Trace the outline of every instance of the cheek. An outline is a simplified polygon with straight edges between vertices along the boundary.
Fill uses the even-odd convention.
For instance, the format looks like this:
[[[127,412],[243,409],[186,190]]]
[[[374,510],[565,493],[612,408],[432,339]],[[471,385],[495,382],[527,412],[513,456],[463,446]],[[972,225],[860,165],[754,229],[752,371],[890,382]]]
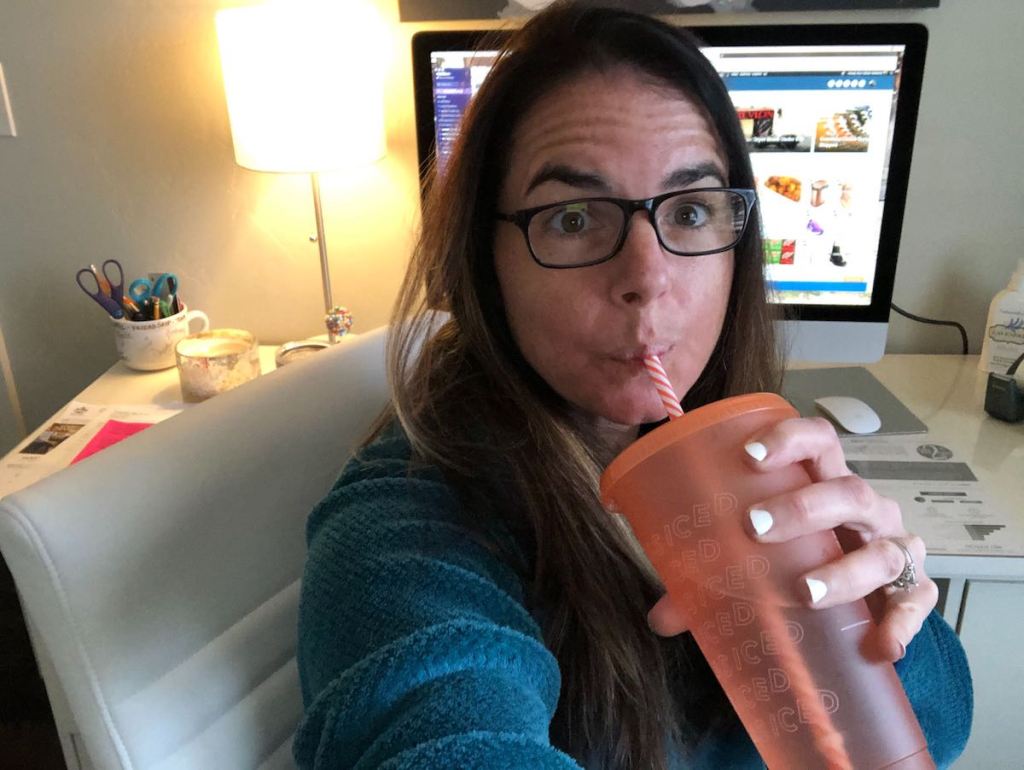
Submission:
[[[712,336],[717,340],[728,304],[734,276],[734,257],[731,252],[725,255],[713,255],[715,261],[706,266],[702,280],[695,285],[702,287],[693,299],[694,304],[701,308],[701,314],[707,318],[707,322],[704,326],[704,331]]]
[[[701,275],[695,277],[685,297],[678,302],[679,310],[684,318],[679,339],[670,364],[670,374],[681,398],[696,381],[705,368],[722,332],[725,321],[734,273],[734,258],[731,253],[721,257],[715,262],[702,266]],[[702,287],[696,294],[693,290],[694,286]]]
[[[531,260],[521,234],[511,226],[501,226],[495,237],[494,246],[494,263],[501,298],[508,323],[517,342],[522,347],[522,335],[531,328],[524,322],[533,313],[533,306],[537,305],[538,293],[544,293],[544,285],[531,274]]]
[[[567,271],[555,271],[539,267],[529,255],[520,233],[510,228],[512,237],[503,233],[495,238],[495,268],[508,324],[521,353],[542,378],[561,392],[563,381],[584,346],[575,336],[587,323],[588,311],[580,298],[586,295],[586,288],[575,283],[580,275]]]

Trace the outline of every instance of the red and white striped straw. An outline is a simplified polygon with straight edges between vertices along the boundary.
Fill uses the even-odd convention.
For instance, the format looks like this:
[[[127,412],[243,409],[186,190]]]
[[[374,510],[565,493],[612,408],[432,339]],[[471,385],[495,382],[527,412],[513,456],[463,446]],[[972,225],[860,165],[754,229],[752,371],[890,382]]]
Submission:
[[[674,419],[683,416],[683,411],[669,379],[657,355],[651,354],[644,357],[644,364],[648,375],[655,387],[661,399],[669,418]]]

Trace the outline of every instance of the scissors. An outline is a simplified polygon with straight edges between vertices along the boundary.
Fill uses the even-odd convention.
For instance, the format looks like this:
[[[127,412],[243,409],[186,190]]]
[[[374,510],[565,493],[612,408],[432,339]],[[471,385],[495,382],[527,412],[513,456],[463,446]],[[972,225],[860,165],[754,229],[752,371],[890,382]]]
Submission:
[[[177,286],[178,280],[176,275],[172,273],[163,273],[152,281],[146,278],[141,278],[132,282],[128,290],[129,297],[140,306],[151,298],[162,299],[163,295],[173,293]]]
[[[102,307],[115,319],[124,318],[124,312],[121,303],[123,297],[124,275],[123,268],[117,260],[109,259],[103,262],[101,270],[97,270],[95,264],[77,271],[76,280],[81,289]],[[113,281],[107,273],[107,268],[112,265],[117,269],[117,281]],[[91,280],[84,280],[85,276],[90,276]]]

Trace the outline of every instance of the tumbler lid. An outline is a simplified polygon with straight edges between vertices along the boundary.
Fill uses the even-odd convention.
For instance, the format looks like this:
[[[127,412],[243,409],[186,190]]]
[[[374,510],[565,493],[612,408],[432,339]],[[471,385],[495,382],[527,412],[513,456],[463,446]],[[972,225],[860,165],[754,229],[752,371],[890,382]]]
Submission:
[[[601,497],[607,502],[610,498],[611,491],[621,478],[652,456],[671,444],[714,425],[745,414],[768,410],[781,410],[785,413],[780,419],[799,416],[797,410],[779,394],[762,392],[729,397],[697,408],[676,419],[672,419],[639,438],[624,450],[612,461],[601,475],[600,484]]]

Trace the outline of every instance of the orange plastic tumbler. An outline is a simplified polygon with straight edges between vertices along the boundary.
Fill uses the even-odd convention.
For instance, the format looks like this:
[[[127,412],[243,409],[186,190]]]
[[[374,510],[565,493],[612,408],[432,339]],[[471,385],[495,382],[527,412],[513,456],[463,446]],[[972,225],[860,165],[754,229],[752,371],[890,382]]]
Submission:
[[[655,429],[622,452],[602,474],[601,493],[607,505],[625,516],[676,605],[681,609],[698,644],[767,765],[773,769],[933,770],[934,766],[922,732],[892,664],[868,660],[862,653],[864,638],[874,623],[864,600],[828,609],[808,609],[798,593],[800,575],[843,554],[833,532],[821,532],[781,544],[758,544],[742,527],[749,507],[772,496],[810,484],[810,478],[799,463],[769,474],[750,470],[744,461],[744,445],[765,428],[799,413],[786,401],[775,394],[761,393],[729,398],[694,410]]]

